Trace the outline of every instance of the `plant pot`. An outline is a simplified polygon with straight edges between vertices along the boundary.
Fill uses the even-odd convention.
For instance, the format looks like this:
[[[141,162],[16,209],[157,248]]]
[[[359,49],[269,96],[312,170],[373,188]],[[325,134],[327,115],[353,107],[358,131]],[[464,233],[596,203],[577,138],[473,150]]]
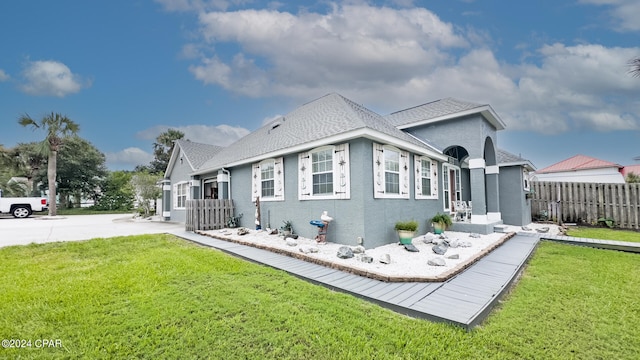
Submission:
[[[438,223],[432,223],[432,226],[434,230],[434,234],[442,234],[444,231],[444,226]]]
[[[412,240],[414,236],[415,232],[413,231],[399,230],[397,231],[400,241],[400,243],[404,245],[411,244],[412,244]]]

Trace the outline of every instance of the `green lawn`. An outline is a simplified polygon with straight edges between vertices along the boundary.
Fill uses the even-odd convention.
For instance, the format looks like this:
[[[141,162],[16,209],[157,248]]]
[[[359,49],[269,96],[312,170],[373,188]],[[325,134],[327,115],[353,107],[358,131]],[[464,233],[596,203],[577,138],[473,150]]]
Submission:
[[[178,359],[201,358],[224,359],[548,359],[635,359],[640,351],[640,260],[639,255],[542,242],[520,282],[504,302],[483,325],[469,332],[453,326],[409,318],[348,295],[332,291],[270,268],[242,260],[166,235],[147,235],[77,242],[8,247],[0,250],[0,339],[47,339],[60,340],[63,348],[0,349],[0,358],[123,358]]]
[[[586,227],[570,227],[567,233],[568,236],[606,240],[613,240],[633,242],[640,242],[640,232],[636,231],[604,228]]]
[[[96,210],[90,207],[86,208],[57,208],[57,215],[86,215],[107,214],[134,214],[136,210]],[[42,214],[47,214],[46,212]]]

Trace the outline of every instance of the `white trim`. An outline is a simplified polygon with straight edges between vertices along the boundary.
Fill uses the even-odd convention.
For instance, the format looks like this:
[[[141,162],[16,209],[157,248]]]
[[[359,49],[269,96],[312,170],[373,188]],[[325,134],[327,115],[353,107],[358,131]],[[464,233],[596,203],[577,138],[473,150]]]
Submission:
[[[189,181],[189,185],[192,187],[199,187],[200,185],[200,180],[194,179],[193,179]]]
[[[495,222],[502,220],[501,216],[501,212],[488,212],[487,215],[487,220],[490,222],[488,223]]]
[[[415,187],[414,192],[415,199],[438,199],[438,163],[435,161],[425,156],[414,155],[414,181]],[[422,195],[422,161],[428,161],[430,164],[430,180],[431,184],[430,195]]]
[[[173,185],[173,192],[172,196],[173,200],[172,207],[174,209],[180,210],[184,210],[186,207],[186,200],[187,200],[191,199],[190,192],[190,182],[188,181],[182,181]],[[186,183],[187,187],[187,188],[184,195],[181,196],[185,196],[185,206],[180,207],[176,206],[178,202],[178,187],[181,185],[185,185]]]
[[[476,159],[469,159],[469,169],[484,169],[486,165],[486,163],[484,159],[480,158]]]
[[[337,135],[274,151],[264,154],[233,162],[219,165],[212,168],[202,168],[189,174],[196,175],[205,174],[224,167],[233,167],[249,163],[254,163],[269,158],[279,157],[285,155],[309,151],[322,146],[345,142],[359,138],[365,138],[396,146],[418,154],[427,156],[433,159],[443,161],[447,161],[449,158],[440,152],[425,148],[407,141],[399,139],[393,136],[378,132],[371,129],[366,128],[345,132]]]
[[[489,223],[487,215],[478,215],[472,214],[471,217],[471,223],[474,224],[487,224]]]
[[[373,165],[374,198],[385,198],[406,199],[410,199],[410,169],[409,152],[397,148],[391,145],[382,145],[377,143],[373,143],[373,157],[372,155]],[[386,193],[386,184],[385,180],[386,176],[385,161],[385,151],[392,151],[398,153],[398,163],[399,169],[398,173],[399,177],[399,193]]]
[[[162,190],[165,191],[171,191],[171,185],[167,184],[165,184],[162,186]]]
[[[252,201],[255,202],[258,197],[263,201],[267,202],[272,201],[284,201],[284,178],[283,157],[278,158],[272,158],[266,159],[258,163],[252,164]],[[262,196],[262,168],[264,164],[273,164],[273,172],[274,192],[274,196]]]
[[[162,216],[168,218],[170,217],[171,213],[170,211],[163,211]]]
[[[350,199],[350,166],[349,143],[334,145],[324,145],[298,154],[298,169],[299,173],[298,180],[298,200],[305,200],[345,199]],[[314,195],[313,190],[312,153],[319,151],[327,150],[330,149],[332,153],[332,172],[333,194]]]
[[[499,166],[495,165],[490,165],[485,167],[485,174],[489,175],[494,174],[499,174]]]

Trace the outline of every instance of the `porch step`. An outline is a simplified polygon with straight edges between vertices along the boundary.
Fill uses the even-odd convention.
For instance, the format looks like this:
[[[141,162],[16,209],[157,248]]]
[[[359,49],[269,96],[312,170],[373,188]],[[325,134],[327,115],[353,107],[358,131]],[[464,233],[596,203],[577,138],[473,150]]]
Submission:
[[[508,227],[507,225],[500,224],[498,225],[494,225],[494,232],[499,233],[505,233],[509,231],[507,231]]]

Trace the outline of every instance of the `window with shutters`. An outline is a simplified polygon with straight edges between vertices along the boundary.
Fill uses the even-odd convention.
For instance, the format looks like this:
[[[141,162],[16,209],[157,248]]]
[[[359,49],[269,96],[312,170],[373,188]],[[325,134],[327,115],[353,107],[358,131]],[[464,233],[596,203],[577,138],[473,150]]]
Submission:
[[[305,152],[299,154],[299,200],[327,199],[350,199],[350,176],[349,143],[332,146],[325,146]]]
[[[410,195],[409,182],[409,153],[392,146],[373,143],[373,150],[374,188],[374,198],[397,198],[408,199]]]
[[[284,201],[284,182],[283,159],[282,157],[274,159],[267,159],[252,165],[252,201],[256,201],[257,197],[260,197],[260,201]]]
[[[438,199],[438,180],[437,171],[438,167],[436,162],[429,158],[422,156],[415,156],[415,198],[418,199]]]

